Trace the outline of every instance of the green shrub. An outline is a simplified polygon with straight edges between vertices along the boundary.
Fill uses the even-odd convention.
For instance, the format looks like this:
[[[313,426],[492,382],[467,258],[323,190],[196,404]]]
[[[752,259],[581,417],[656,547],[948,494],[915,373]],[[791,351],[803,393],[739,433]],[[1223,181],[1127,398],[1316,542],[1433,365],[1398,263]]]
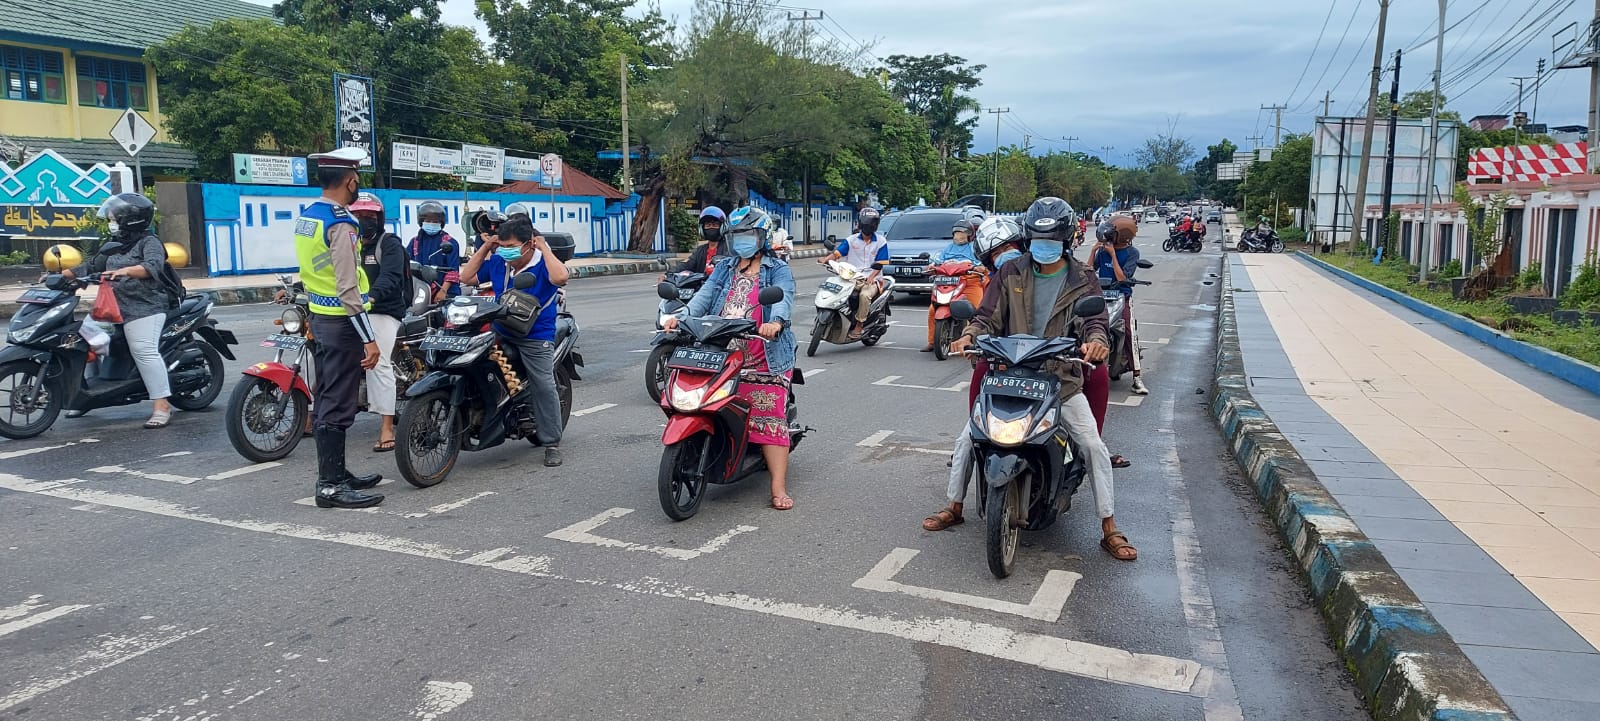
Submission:
[[[699,228],[696,215],[690,211],[682,209],[675,209],[668,212],[668,235],[672,238],[674,249],[678,252],[692,251],[699,239]]]
[[[1516,289],[1525,291],[1537,288],[1543,289],[1542,267],[1539,261],[1534,261],[1527,266],[1516,276],[1515,283]]]
[[[1436,275],[1440,278],[1457,278],[1462,276],[1462,262],[1458,259],[1453,259],[1443,264],[1438,270]]]
[[[1562,295],[1562,304],[1565,308],[1581,310],[1600,310],[1600,262],[1592,252],[1580,268],[1576,276]]]
[[[21,265],[30,262],[30,257],[26,251],[18,250],[13,252],[4,254],[0,254],[0,266]]]
[[[1304,243],[1307,239],[1307,234],[1303,229],[1291,227],[1280,230],[1278,234],[1281,240],[1285,243]]]

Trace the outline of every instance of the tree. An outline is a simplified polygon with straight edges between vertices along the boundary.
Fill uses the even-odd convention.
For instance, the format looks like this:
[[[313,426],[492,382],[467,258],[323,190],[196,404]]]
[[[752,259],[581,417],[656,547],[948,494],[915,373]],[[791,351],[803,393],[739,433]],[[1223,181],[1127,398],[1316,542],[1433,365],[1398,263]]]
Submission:
[[[326,150],[332,145],[333,109],[329,96],[332,73],[338,69],[329,40],[296,27],[282,26],[265,19],[247,20],[229,19],[206,26],[190,26],[147,50],[145,55],[163,81],[162,106],[167,131],[196,154],[198,180],[225,181],[232,178],[232,153],[271,149],[296,156]]]
[[[1429,117],[1433,105],[1430,101],[1435,97],[1431,89],[1408,92],[1402,96],[1398,104],[1400,118],[1417,119],[1425,119]],[[1439,116],[1442,122],[1460,122],[1460,113],[1443,109],[1448,98],[1440,94],[1438,105],[1441,109]],[[1389,101],[1387,95],[1380,94],[1377,108],[1379,117],[1387,117],[1393,105]]]
[[[1191,183],[1196,194],[1231,205],[1236,203],[1240,181],[1222,181],[1216,179],[1216,170],[1218,165],[1232,162],[1238,147],[1225,137],[1217,144],[1208,146],[1206,154],[1195,163],[1191,177]]]
[[[1025,210],[1038,195],[1033,159],[1024,149],[1013,146],[1001,151],[998,167],[998,196],[995,200],[995,210],[999,212],[1017,212]]]
[[[922,56],[893,55],[886,60],[890,91],[914,114],[922,117],[927,125],[930,139],[938,158],[938,182],[935,195],[941,205],[948,203],[956,173],[952,158],[966,153],[971,144],[980,106],[975,99],[966,94],[982,83],[978,75],[987,67],[983,65],[967,65],[964,58],[948,54]]]
[[[1147,139],[1141,147],[1135,151],[1135,158],[1145,169],[1150,170],[1159,167],[1167,167],[1179,169],[1186,165],[1195,153],[1192,145],[1188,140],[1169,134],[1159,134],[1154,138]]]
[[[1289,134],[1283,141],[1270,160],[1258,162],[1251,166],[1241,189],[1242,195],[1254,200],[1250,207],[1267,207],[1275,202],[1282,207],[1308,207],[1309,185],[1312,151],[1312,137],[1308,134]]]
[[[1083,211],[1105,205],[1109,199],[1111,175],[1096,158],[1092,166],[1084,160],[1093,157],[1080,153],[1070,154],[1054,152],[1035,159],[1038,194],[1060,197],[1066,200],[1076,209]]]
[[[867,132],[852,132],[855,142],[843,148],[829,161],[824,181],[836,195],[841,196],[864,189],[875,190],[883,203],[892,206],[909,206],[931,194],[937,171],[938,158],[923,119],[909,112],[878,83],[866,78],[851,77],[843,80],[846,88],[840,92],[840,107],[847,125]]]

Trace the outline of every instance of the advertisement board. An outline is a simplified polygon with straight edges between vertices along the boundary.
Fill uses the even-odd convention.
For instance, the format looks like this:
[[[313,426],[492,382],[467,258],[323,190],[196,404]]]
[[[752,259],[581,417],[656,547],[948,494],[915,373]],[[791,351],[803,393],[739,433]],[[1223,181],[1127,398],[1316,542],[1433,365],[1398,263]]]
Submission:
[[[295,157],[259,155],[234,153],[234,182],[246,184],[286,185],[306,185],[308,181],[307,162],[305,158]]]
[[[505,152],[503,148],[463,144],[461,148],[461,165],[471,169],[473,173],[464,176],[469,182],[485,184],[502,184],[504,177]]]
[[[335,135],[339,147],[360,147],[367,151],[369,160],[376,157],[373,85],[370,78],[339,73],[333,75],[334,83],[335,117],[336,122]]]
[[[1354,217],[1361,217],[1353,205],[1365,129],[1365,117],[1327,117],[1319,119],[1313,136],[1313,150],[1309,194],[1312,215],[1308,219],[1311,230],[1334,231],[1336,242],[1346,241]],[[1428,119],[1398,119],[1396,134],[1392,205],[1423,203],[1429,160]],[[1458,135],[1453,123],[1440,123],[1438,146],[1433,158],[1434,172],[1434,202],[1450,202],[1454,183]],[[1383,184],[1388,132],[1386,123],[1375,124],[1365,197],[1368,205],[1382,204]]]

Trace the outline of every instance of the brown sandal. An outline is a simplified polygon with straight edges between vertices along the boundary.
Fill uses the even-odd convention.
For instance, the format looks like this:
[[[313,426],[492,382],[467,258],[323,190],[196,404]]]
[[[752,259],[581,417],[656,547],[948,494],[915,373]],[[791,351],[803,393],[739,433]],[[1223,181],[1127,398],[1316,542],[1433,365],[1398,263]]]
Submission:
[[[1119,531],[1104,535],[1099,545],[1115,559],[1123,561],[1133,561],[1137,559],[1137,550],[1128,541],[1125,535]]]
[[[953,508],[945,508],[928,517],[923,521],[922,526],[926,531],[941,531],[960,524],[964,523],[964,519],[960,512]]]
[[[1111,455],[1111,463],[1112,467],[1117,469],[1131,467],[1131,462],[1121,455]]]

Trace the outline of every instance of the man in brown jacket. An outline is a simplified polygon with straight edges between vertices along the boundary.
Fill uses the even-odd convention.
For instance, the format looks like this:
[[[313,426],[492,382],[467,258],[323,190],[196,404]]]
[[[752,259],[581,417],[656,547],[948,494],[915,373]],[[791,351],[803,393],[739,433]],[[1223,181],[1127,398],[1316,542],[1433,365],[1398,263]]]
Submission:
[[[1020,220],[1029,242],[1029,253],[1002,266],[991,280],[975,317],[950,348],[956,354],[970,346],[980,334],[1052,337],[1067,335],[1074,320],[1073,309],[1078,300],[1101,293],[1097,274],[1065,252],[1066,244],[1076,230],[1076,219],[1069,205],[1057,198],[1040,198]],[[1115,525],[1111,456],[1098,432],[1091,407],[1082,393],[1084,372],[1081,364],[1054,360],[1045,367],[1061,378],[1060,417],[1066,421],[1070,436],[1087,457],[1097,510],[1102,520],[1102,547],[1117,560],[1136,560],[1137,552]],[[1079,340],[1083,359],[1092,363],[1104,362],[1108,355],[1108,318],[1103,311],[1099,316],[1082,319]]]

